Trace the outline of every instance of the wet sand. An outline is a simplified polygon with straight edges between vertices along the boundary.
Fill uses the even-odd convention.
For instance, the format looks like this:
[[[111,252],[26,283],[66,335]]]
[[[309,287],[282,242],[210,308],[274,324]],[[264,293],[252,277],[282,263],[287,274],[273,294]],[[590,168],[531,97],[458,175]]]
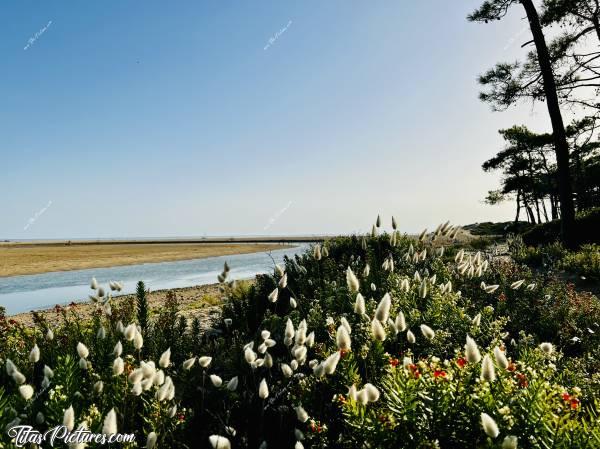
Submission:
[[[171,242],[167,243],[159,242],[146,243],[138,242],[104,242],[100,243],[0,243],[0,277],[19,275],[36,274],[51,272],[130,265],[145,263],[196,259],[226,255],[243,254],[281,249],[288,247],[288,245],[260,243],[186,243]]]

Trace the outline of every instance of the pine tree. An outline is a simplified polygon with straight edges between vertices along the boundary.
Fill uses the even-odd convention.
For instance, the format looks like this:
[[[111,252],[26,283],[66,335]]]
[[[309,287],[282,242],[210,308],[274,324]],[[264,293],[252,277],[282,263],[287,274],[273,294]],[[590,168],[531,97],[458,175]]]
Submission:
[[[510,8],[520,4],[525,10],[532,36],[531,43],[535,44],[535,53],[531,53],[533,63],[524,65],[518,62],[513,64],[501,63],[479,78],[479,83],[492,89],[479,95],[481,99],[492,104],[498,110],[509,106],[524,98],[545,101],[552,127],[557,170],[556,174],[561,214],[561,233],[563,242],[568,246],[573,246],[575,241],[575,210],[572,191],[569,161],[569,147],[561,111],[557,83],[552,65],[553,61],[536,6],[532,0],[485,0],[480,8],[469,15],[468,19],[477,22],[485,22],[499,20],[505,16]],[[533,92],[527,90],[532,84],[539,85],[539,89]],[[526,78],[533,75],[534,83]]]

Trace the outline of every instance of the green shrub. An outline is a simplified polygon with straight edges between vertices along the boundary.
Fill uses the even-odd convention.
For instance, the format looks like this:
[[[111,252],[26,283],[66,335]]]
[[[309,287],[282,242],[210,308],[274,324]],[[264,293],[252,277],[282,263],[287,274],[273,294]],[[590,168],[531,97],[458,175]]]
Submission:
[[[558,242],[532,247],[526,245],[520,236],[511,236],[508,238],[509,250],[511,255],[515,261],[537,268],[544,268],[549,270],[560,269],[594,281],[600,280],[600,245],[592,244],[588,244],[582,245],[579,249],[572,251],[567,250]]]
[[[514,260],[520,263],[524,263],[530,266],[552,268],[556,267],[564,257],[567,251],[560,242],[554,242],[544,245],[533,247],[525,245],[521,236],[510,236],[508,240],[509,248],[510,253]]]
[[[595,281],[600,281],[600,245],[590,244],[582,246],[578,251],[566,254],[560,263],[560,267],[566,270]]]
[[[596,208],[577,213],[574,234],[578,244],[593,243],[600,243],[600,234],[597,229],[600,229],[600,208]],[[536,225],[523,233],[523,238],[526,244],[534,246],[550,243],[556,241],[560,238],[560,220],[555,220],[550,222]]]
[[[544,354],[540,349],[517,348],[519,363],[509,361],[506,367],[500,367],[492,350],[486,351],[490,360],[488,370],[482,369],[479,363],[468,363],[460,350],[454,358],[442,360],[436,357],[431,357],[414,362],[408,360],[397,366],[390,366],[381,381],[383,399],[371,404],[362,404],[355,394],[338,395],[336,400],[345,416],[349,430],[343,437],[354,447],[359,447],[363,441],[370,447],[384,448],[481,447],[499,447],[505,441],[516,439],[519,447],[565,447],[592,448],[600,444],[600,431],[595,415],[584,418],[580,409],[588,404],[581,404],[579,388],[567,389],[557,381],[555,358]],[[487,426],[488,432],[483,431],[481,413],[486,413],[494,422]]]
[[[470,231],[473,235],[504,236],[513,233],[520,234],[533,226],[527,222],[521,221],[517,222],[511,221],[509,222],[484,222],[463,226],[463,229]]]

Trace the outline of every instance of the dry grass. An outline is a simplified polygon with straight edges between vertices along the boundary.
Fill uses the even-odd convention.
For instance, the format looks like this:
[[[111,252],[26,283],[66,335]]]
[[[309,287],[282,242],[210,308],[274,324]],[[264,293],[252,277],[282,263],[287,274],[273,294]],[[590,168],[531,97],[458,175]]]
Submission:
[[[140,264],[145,263],[196,259],[217,256],[258,252],[281,249],[286,246],[273,244],[243,244],[239,243],[223,244],[201,243],[163,243],[135,244],[131,243],[107,244],[20,244],[0,245],[0,277],[50,272]]]

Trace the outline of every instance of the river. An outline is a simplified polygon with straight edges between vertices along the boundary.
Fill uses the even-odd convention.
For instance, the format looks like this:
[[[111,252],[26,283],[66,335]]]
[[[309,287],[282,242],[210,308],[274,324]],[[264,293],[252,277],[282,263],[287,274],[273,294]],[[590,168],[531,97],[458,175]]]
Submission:
[[[25,275],[0,278],[0,306],[5,307],[7,315],[12,315],[33,310],[46,309],[58,304],[64,305],[73,301],[77,302],[86,300],[91,292],[89,285],[92,277],[96,278],[100,285],[104,285],[108,289],[108,281],[119,281],[125,286],[121,294],[131,293],[135,291],[136,282],[142,280],[150,290],[158,290],[216,283],[218,274],[222,271],[224,262],[228,263],[231,268],[230,279],[242,279],[251,278],[258,274],[267,272],[273,269],[273,259],[279,264],[285,255],[290,256],[303,252],[307,244],[275,251],[214,257],[200,259],[121,266],[116,267],[54,272],[32,275]]]

